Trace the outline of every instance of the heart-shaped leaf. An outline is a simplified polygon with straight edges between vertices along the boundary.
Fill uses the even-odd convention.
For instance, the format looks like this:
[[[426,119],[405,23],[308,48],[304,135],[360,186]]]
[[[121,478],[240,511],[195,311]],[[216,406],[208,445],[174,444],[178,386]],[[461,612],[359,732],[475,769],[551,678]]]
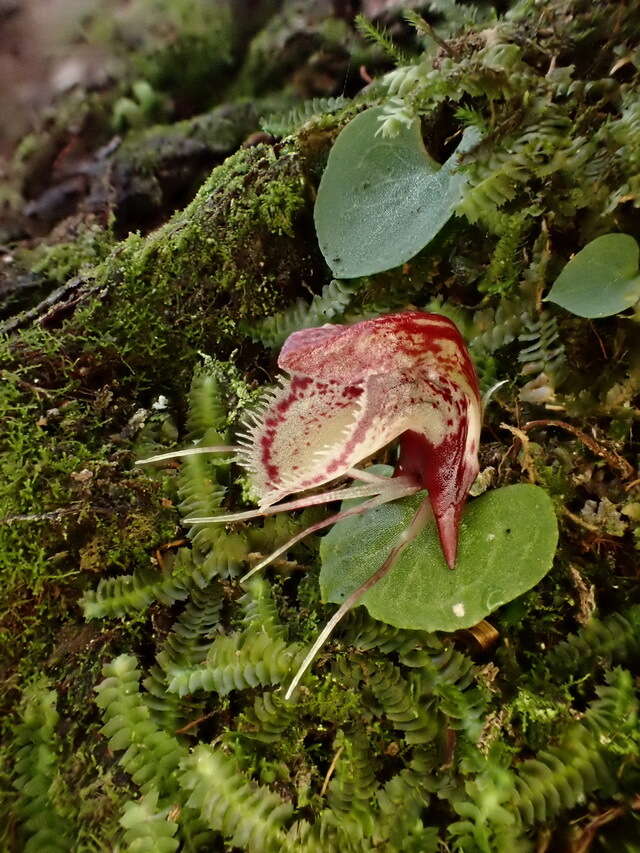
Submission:
[[[461,198],[466,176],[457,169],[461,154],[478,142],[479,134],[475,128],[467,128],[457,149],[444,165],[440,166],[429,157],[422,140],[419,120],[402,127],[398,135],[388,139],[377,135],[383,108],[373,108],[365,111],[350,122],[339,135],[332,149],[319,187],[314,216],[319,245],[329,266],[337,278],[352,278],[376,273],[398,266],[411,258],[433,239],[450,218]]]
[[[601,236],[591,242],[568,262],[555,282],[546,299],[559,305],[577,316],[588,318],[598,318],[613,315],[634,305],[640,298],[640,273],[638,266],[640,250],[634,238],[628,235],[616,233]]]
[[[551,568],[558,537],[557,523],[551,500],[542,488],[526,483],[490,491],[468,505],[462,521],[456,568],[452,571],[445,565],[434,522],[430,523],[405,550],[389,573],[364,595],[361,601],[373,617],[399,628],[452,631],[475,624],[499,607],[534,586]],[[381,565],[399,534],[407,527],[425,492],[382,506],[367,513],[339,522],[322,541],[320,551],[322,563],[320,585],[323,600],[340,604]]]

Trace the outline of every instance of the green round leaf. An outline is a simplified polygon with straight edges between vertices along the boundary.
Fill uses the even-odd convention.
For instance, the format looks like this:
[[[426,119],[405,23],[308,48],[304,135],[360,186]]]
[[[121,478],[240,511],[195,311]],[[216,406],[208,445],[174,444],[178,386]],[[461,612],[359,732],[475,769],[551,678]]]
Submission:
[[[445,225],[461,198],[465,175],[456,169],[460,155],[478,141],[480,135],[473,127],[465,130],[458,149],[441,168],[426,152],[417,118],[409,127],[404,126],[394,138],[384,138],[377,134],[382,108],[373,108],[365,111],[350,122],[339,135],[332,149],[319,187],[314,216],[319,245],[329,266],[337,278],[350,278],[373,274],[398,266],[417,254]]]
[[[429,523],[418,538],[408,546],[389,573],[362,597],[362,603],[374,618],[399,628],[452,631],[474,625],[502,605],[534,586],[551,568],[558,537],[557,523],[551,500],[542,488],[526,483],[491,491],[468,503],[462,523],[456,568],[451,572],[444,563],[434,522]],[[356,517],[339,522],[322,541],[320,583],[322,600],[340,604],[380,566],[390,551],[397,537],[407,526],[426,492],[388,504]]]
[[[597,238],[591,242],[568,262],[555,282],[546,299],[559,305],[577,316],[588,318],[598,318],[612,315],[631,307],[640,299],[639,248],[634,238],[625,234],[608,234]]]

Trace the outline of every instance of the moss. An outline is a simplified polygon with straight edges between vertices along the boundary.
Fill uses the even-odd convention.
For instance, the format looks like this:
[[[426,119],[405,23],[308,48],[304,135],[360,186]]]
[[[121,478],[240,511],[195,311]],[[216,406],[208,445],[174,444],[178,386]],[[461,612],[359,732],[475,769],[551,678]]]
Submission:
[[[109,230],[94,224],[83,228],[76,239],[50,245],[42,244],[32,251],[21,255],[22,262],[31,268],[31,271],[52,282],[63,284],[71,278],[96,266],[106,258],[113,246],[113,236]]]
[[[559,723],[568,721],[568,703],[564,706],[558,702],[557,698],[549,699],[527,689],[523,688],[517,694],[510,706],[513,723],[519,728],[519,733],[530,748],[539,749],[548,741],[554,729]]]
[[[140,645],[143,637],[143,627],[134,623],[106,633],[68,618],[63,628],[48,624],[51,644],[46,650],[38,650],[39,664],[48,672],[45,676],[36,671],[28,676],[39,690],[31,694],[37,697],[46,686],[46,682],[56,687],[54,705],[59,719],[48,743],[55,759],[53,767],[54,783],[50,793],[51,802],[64,817],[69,830],[73,834],[74,850],[107,850],[103,839],[114,838],[118,831],[118,821],[125,801],[132,796],[126,776],[112,767],[105,742],[100,734],[102,722],[93,703],[94,685],[99,680],[102,664],[123,649]],[[17,850],[14,840],[16,827],[3,820],[0,830],[0,847],[4,850]],[[5,735],[13,738],[20,725],[19,717],[4,716],[2,729]],[[8,774],[6,792],[11,790],[10,780],[15,757],[0,750],[0,758]]]
[[[192,118],[170,124],[157,124],[139,132],[129,134],[115,153],[114,162],[118,168],[141,175],[150,174],[166,166],[167,162],[192,155],[194,151],[206,151],[223,156],[233,152],[257,126],[257,110],[252,103],[245,102],[218,107]]]
[[[304,160],[293,143],[276,149],[263,145],[239,151],[214,170],[191,204],[146,238],[133,233],[93,272],[98,298],[76,314],[67,334],[85,333],[103,346],[109,340],[117,357],[133,372],[144,366],[144,382],[155,385],[186,383],[197,351],[229,352],[243,320],[269,315],[292,297],[302,275],[312,282],[319,275],[317,250],[309,248],[304,236],[310,227],[310,199]]]
[[[1,638],[3,663],[9,673],[20,659],[47,656],[53,627],[93,574],[130,571],[149,562],[151,550],[176,536],[176,516],[159,480],[130,475],[130,420],[151,387],[155,396],[165,387],[183,395],[198,351],[230,352],[237,345],[240,320],[267,314],[287,301],[298,284],[299,270],[306,267],[311,281],[317,274],[316,259],[301,238],[308,226],[309,195],[303,156],[294,144],[274,150],[266,145],[240,151],[213,172],[191,204],[146,238],[133,234],[116,246],[105,260],[86,273],[100,295],[81,309],[58,333],[37,328],[2,343],[3,382],[0,388],[3,447],[0,498],[0,569],[3,579]],[[92,252],[103,251],[105,234],[91,230],[76,242],[42,250],[39,271],[53,279],[78,270]]]
[[[148,562],[150,550],[175,536],[175,517],[170,507],[164,506],[161,483],[126,475],[131,456],[122,452],[108,430],[121,428],[128,414],[122,405],[113,405],[113,393],[86,385],[82,367],[62,354],[64,346],[43,332],[23,336],[21,349],[22,367],[3,371],[0,393],[3,453],[0,459],[0,572],[2,579],[0,610],[0,656],[5,677],[16,667],[30,669],[29,654],[46,655],[55,626],[83,586],[82,572],[107,572]],[[5,342],[0,345],[0,361],[15,361],[16,351]]]
[[[501,227],[498,240],[487,269],[478,286],[479,292],[493,294],[505,294],[513,290],[522,274],[525,261],[523,246],[528,231],[532,227],[528,212],[524,211],[511,215],[505,215]]]

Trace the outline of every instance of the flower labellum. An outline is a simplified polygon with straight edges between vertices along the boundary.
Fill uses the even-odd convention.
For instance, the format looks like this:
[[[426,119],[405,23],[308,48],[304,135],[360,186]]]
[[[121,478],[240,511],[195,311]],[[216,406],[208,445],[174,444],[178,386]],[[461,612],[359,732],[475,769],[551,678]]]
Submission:
[[[481,420],[481,404],[475,372],[461,335],[451,321],[443,316],[414,311],[379,317],[349,326],[328,325],[291,334],[282,348],[278,364],[292,376],[267,400],[263,411],[250,430],[238,460],[249,470],[255,488],[261,498],[261,508],[268,508],[288,494],[316,487],[348,474],[355,465],[395,439],[400,439],[400,457],[396,474],[419,488],[427,488],[447,564],[454,568],[461,508],[478,471],[477,455]]]
[[[251,415],[239,447],[195,448],[184,453],[236,450],[236,460],[246,468],[260,502],[258,510],[200,519],[185,519],[189,524],[246,519],[343,499],[368,497],[366,501],[311,526],[254,567],[249,575],[263,567],[305,536],[342,519],[426,488],[428,495],[382,565],[365,584],[349,596],[321,634],[290,687],[288,696],[335,624],[362,595],[391,568],[401,552],[425,525],[431,509],[436,522],[443,554],[449,567],[454,569],[462,507],[478,471],[478,452],[482,408],[476,374],[463,340],[455,325],[443,315],[409,311],[366,320],[350,326],[329,325],[295,332],[285,341],[277,365],[289,374],[264,401],[261,410]],[[401,449],[393,478],[379,478],[354,466],[398,438]],[[316,488],[346,476],[363,484],[278,503],[289,495]]]

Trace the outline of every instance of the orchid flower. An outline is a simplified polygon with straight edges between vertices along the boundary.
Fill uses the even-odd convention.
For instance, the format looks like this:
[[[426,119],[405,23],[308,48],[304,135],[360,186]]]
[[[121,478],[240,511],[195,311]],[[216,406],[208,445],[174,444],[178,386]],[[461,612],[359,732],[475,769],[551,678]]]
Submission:
[[[350,326],[326,325],[293,333],[284,343],[277,365],[289,374],[264,400],[261,409],[251,415],[237,446],[195,448],[142,461],[149,462],[177,455],[205,452],[234,452],[236,461],[247,470],[260,505],[255,510],[212,517],[184,519],[189,525],[242,520],[344,499],[369,498],[311,526],[254,567],[243,580],[266,565],[305,536],[338,521],[424,489],[428,495],[380,568],[344,602],[321,634],[288,690],[288,696],[335,625],[366,591],[392,567],[402,550],[420,533],[432,510],[446,564],[454,569],[461,511],[478,470],[478,451],[482,407],[475,371],[460,333],[450,320],[440,315],[411,311],[363,321]],[[377,477],[355,466],[398,438],[401,449],[393,478]],[[319,487],[345,476],[362,484],[281,502],[285,497]]]

